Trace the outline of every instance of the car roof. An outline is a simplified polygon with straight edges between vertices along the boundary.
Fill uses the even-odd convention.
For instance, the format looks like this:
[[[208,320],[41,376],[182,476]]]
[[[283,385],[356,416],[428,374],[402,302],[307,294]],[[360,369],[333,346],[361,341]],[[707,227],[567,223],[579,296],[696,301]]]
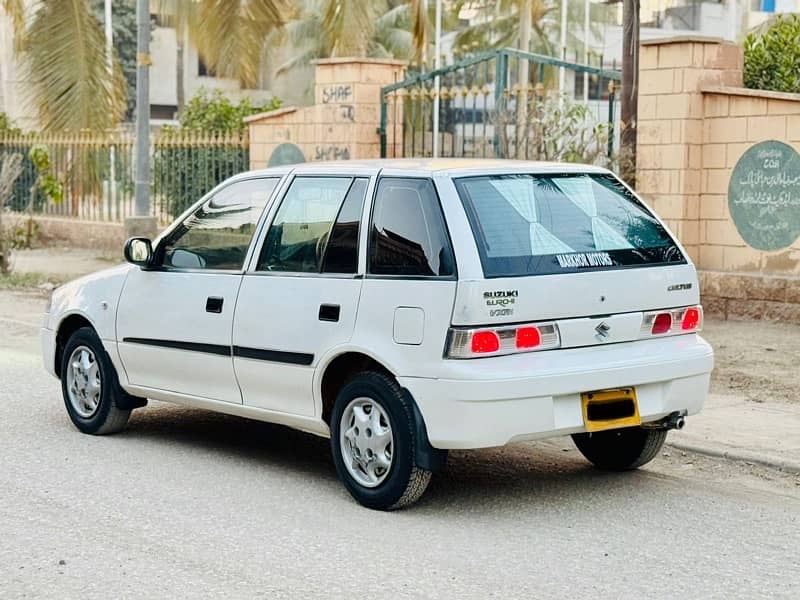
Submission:
[[[496,159],[447,158],[410,158],[406,159],[384,159],[314,162],[276,167],[242,173],[240,177],[283,175],[292,172],[298,174],[343,173],[364,174],[368,172],[390,175],[423,176],[439,175],[450,176],[466,176],[484,174],[517,173],[608,173],[608,170],[597,166],[571,163],[529,161]]]

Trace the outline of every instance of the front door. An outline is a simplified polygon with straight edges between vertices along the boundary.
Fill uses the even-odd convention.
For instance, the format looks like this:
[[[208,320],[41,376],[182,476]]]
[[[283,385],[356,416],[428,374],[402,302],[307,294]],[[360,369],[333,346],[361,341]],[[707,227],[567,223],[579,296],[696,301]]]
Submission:
[[[315,365],[325,351],[349,341],[353,331],[362,283],[358,273],[359,226],[369,179],[365,177],[329,176],[297,176],[291,183],[265,235],[263,246],[253,268],[243,278],[233,326],[233,346],[235,370],[245,404],[283,413],[310,416],[314,414],[312,386]]]
[[[204,202],[162,240],[156,249],[153,269],[133,269],[126,280],[117,313],[117,337],[120,356],[130,384],[153,391],[152,396],[157,398],[160,391],[230,402],[241,403],[241,396],[232,368],[231,331],[236,300],[253,233],[279,178],[263,178],[238,181],[220,189]]]

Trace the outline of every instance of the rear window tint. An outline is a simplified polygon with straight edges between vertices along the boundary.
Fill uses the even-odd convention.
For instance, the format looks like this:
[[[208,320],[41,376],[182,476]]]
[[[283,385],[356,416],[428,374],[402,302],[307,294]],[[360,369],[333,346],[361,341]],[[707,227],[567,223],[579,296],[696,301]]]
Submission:
[[[599,174],[578,174],[574,175],[511,175],[458,178],[455,182],[477,243],[485,277],[503,277],[606,269],[686,262],[675,242],[650,212],[614,176]]]

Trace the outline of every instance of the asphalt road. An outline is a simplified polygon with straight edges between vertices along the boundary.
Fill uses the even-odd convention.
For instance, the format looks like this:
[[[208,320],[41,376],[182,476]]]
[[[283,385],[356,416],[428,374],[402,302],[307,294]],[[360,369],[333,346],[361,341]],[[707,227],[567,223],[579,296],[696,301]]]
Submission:
[[[800,593],[800,478],[670,450],[638,473],[606,474],[590,469],[567,439],[451,455],[448,471],[435,479],[420,504],[396,513],[378,513],[356,506],[336,479],[325,440],[270,425],[157,403],[135,413],[126,432],[110,437],[85,436],[72,427],[63,408],[58,382],[44,373],[35,350],[34,330],[21,320],[0,325],[0,598],[503,598],[726,598],[797,597]]]

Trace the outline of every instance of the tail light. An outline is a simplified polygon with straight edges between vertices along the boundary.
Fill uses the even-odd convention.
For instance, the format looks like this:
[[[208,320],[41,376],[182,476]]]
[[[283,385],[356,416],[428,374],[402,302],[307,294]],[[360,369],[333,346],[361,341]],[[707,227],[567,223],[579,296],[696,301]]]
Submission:
[[[445,354],[447,358],[473,358],[487,356],[494,356],[554,349],[560,347],[560,337],[556,323],[549,322],[490,328],[451,328],[449,332],[447,346]]]
[[[699,331],[702,327],[703,321],[703,311],[701,305],[687,307],[646,312],[643,317],[640,337],[658,337]]]
[[[700,326],[702,319],[701,309],[698,307],[689,307],[684,313],[681,323],[681,330],[688,331],[697,330]]]
[[[659,313],[655,315],[651,329],[651,334],[656,335],[668,333],[671,330],[673,321],[671,313],[667,312],[668,313]]]

